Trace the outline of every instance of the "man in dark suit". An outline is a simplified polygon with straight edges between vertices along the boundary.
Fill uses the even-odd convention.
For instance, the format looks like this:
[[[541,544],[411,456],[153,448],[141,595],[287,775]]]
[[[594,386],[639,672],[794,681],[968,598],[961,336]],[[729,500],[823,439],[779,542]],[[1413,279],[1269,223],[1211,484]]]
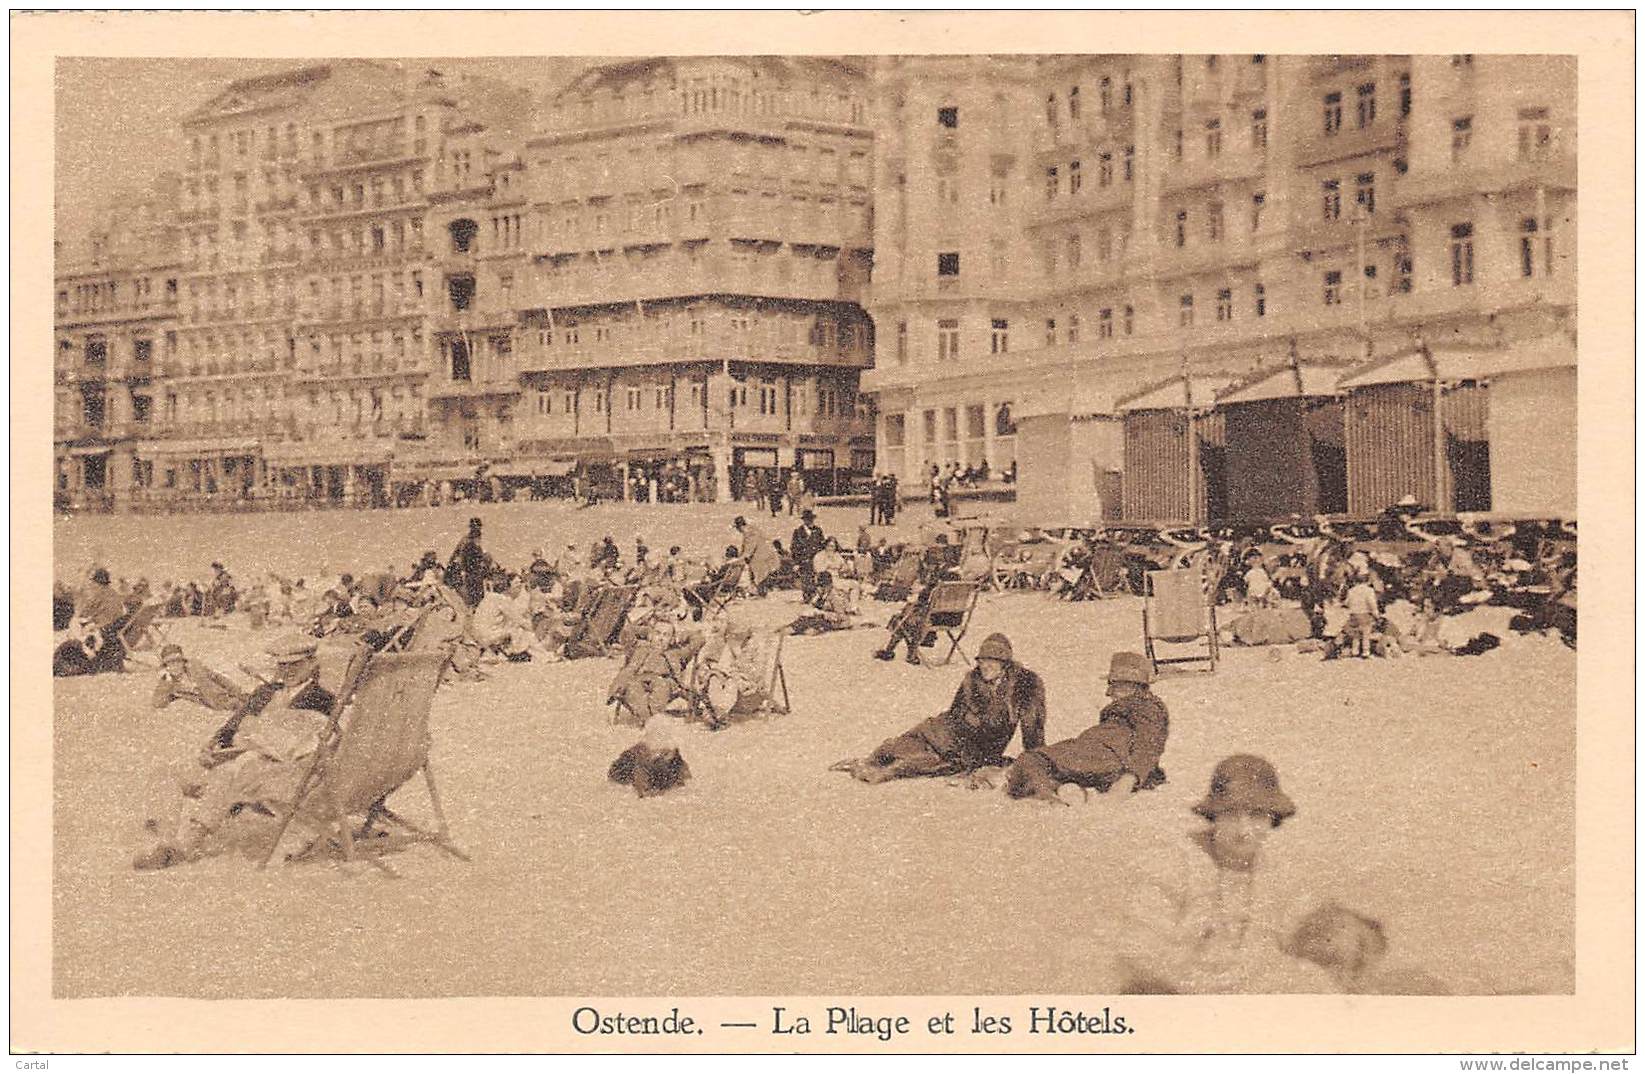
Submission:
[[[822,530],[816,523],[814,512],[808,509],[801,514],[801,525],[793,531],[790,554],[801,585],[803,599],[809,602],[815,594],[816,586],[813,560],[817,553],[821,551],[826,540]]]

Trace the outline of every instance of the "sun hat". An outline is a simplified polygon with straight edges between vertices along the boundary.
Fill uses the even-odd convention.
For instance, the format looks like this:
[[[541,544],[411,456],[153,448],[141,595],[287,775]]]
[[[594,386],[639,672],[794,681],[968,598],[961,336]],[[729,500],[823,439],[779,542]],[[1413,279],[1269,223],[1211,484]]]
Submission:
[[[1267,813],[1276,827],[1281,821],[1295,814],[1297,808],[1279,787],[1277,773],[1272,764],[1262,757],[1248,754],[1237,754],[1224,759],[1214,769],[1209,792],[1205,798],[1193,807],[1193,812],[1208,819],[1213,819],[1223,813],[1236,811]]]
[[[992,659],[1008,663],[1013,661],[1013,651],[1009,639],[1002,633],[995,633],[988,636],[983,642],[977,654],[977,659]]]

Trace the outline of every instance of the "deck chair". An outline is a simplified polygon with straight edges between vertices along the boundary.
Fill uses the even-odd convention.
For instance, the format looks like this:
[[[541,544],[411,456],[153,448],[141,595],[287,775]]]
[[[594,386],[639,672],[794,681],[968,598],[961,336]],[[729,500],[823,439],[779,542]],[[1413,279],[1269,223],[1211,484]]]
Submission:
[[[791,710],[782,656],[786,630],[754,634],[749,644],[758,646],[750,676],[754,681],[755,689],[742,695],[725,716],[760,714],[767,718],[774,714],[788,714]]]
[[[1147,571],[1143,613],[1143,630],[1146,653],[1152,665],[1208,662],[1210,671],[1215,672],[1219,645],[1215,605],[1206,598],[1201,570],[1189,568]],[[1205,651],[1190,655],[1156,656],[1156,642],[1178,645],[1198,643],[1203,638],[1206,643]]]
[[[127,653],[139,652],[151,649],[164,642],[164,636],[156,621],[164,607],[159,603],[149,603],[141,606],[131,614],[119,633],[120,640]]]
[[[873,596],[875,600],[906,601],[919,580],[922,558],[919,552],[905,551],[894,565],[889,575],[874,591]]]
[[[922,646],[926,635],[940,630],[946,635],[950,643],[946,654],[939,660],[931,662],[936,666],[946,665],[957,651],[969,665],[971,659],[958,649],[967,630],[980,594],[981,583],[974,581],[950,581],[939,583],[933,588],[926,615],[925,631],[921,634]],[[940,639],[933,639],[932,644],[940,648]]]
[[[714,587],[705,593],[703,603],[706,613],[712,614],[725,610],[737,595],[747,568],[746,561],[735,561],[728,567],[724,576]]]
[[[319,836],[289,860],[303,860],[340,848],[345,859],[352,861],[362,849],[374,855],[414,843],[429,842],[463,861],[469,858],[452,844],[429,761],[430,738],[429,713],[446,657],[437,651],[372,655],[361,649],[352,660],[325,734],[263,861],[265,869],[277,853],[293,821],[318,829]],[[424,776],[436,827],[426,830],[388,807],[387,799],[420,772]],[[358,831],[352,826],[354,817],[364,818]]]
[[[600,587],[593,594],[578,626],[566,643],[566,650],[568,657],[574,650],[607,650],[614,645],[640,589],[639,585],[609,585]]]

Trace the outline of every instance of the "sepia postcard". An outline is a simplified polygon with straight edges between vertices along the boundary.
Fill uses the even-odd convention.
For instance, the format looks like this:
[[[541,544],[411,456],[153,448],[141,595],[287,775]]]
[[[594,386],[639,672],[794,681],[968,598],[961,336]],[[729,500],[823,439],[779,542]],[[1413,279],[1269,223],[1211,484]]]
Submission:
[[[1632,12],[1293,12],[12,13],[12,1050],[16,1052],[1587,1053],[1606,1063],[1635,1049],[1633,624],[1634,24]],[[1590,573],[1579,649],[1578,566]]]

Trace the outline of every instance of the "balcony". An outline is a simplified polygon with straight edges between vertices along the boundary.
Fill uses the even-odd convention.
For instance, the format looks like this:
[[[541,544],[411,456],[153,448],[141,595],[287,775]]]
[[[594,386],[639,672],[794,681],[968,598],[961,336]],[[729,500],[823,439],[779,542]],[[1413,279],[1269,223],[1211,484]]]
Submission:
[[[1367,128],[1353,127],[1355,103],[1345,94],[1343,104],[1343,125],[1336,133],[1328,134],[1323,131],[1321,114],[1316,110],[1309,119],[1310,124],[1296,141],[1295,154],[1296,163],[1303,167],[1393,150],[1403,143],[1406,133],[1402,123],[1385,115]],[[1397,101],[1385,100],[1382,106],[1397,109]]]
[[[1053,199],[1035,198],[1024,209],[1024,224],[1029,227],[1055,224],[1097,213],[1115,211],[1129,206],[1136,185],[1119,181],[1119,162],[1115,164],[1116,179],[1106,187],[1099,184],[1097,162],[1092,162],[1092,173],[1085,181],[1079,193],[1059,196]]]
[[[425,386],[425,394],[429,399],[472,398],[499,395],[515,395],[520,393],[521,386],[516,376],[505,378],[460,381],[448,379],[430,379]]]
[[[1234,151],[1221,153],[1213,157],[1199,157],[1167,170],[1163,178],[1164,189],[1169,193],[1216,185],[1254,180],[1262,176],[1266,161],[1263,153]],[[1237,132],[1224,132],[1229,137],[1237,136]]]
[[[1413,207],[1457,199],[1504,192],[1533,190],[1539,186],[1549,190],[1574,191],[1576,187],[1576,162],[1572,154],[1562,154],[1539,160],[1513,161],[1472,165],[1466,163],[1443,168],[1413,170],[1401,178],[1389,195],[1389,204],[1398,207]]]

